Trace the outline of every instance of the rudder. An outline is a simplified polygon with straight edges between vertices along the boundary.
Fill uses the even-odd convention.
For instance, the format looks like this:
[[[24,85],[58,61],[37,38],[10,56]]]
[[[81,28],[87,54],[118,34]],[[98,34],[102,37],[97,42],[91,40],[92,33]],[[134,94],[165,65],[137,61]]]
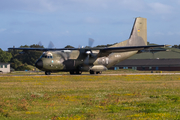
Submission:
[[[147,19],[145,18],[137,17],[134,22],[134,23],[129,39],[122,42],[116,44],[112,46],[109,47],[113,47],[128,46],[143,46],[147,45]]]

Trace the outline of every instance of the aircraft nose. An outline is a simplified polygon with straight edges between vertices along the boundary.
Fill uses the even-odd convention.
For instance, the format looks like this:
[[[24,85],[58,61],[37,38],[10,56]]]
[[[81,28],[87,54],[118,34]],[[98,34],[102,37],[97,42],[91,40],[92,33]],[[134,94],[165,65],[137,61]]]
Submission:
[[[43,64],[42,60],[38,60],[35,64],[35,66],[39,69],[43,68]]]

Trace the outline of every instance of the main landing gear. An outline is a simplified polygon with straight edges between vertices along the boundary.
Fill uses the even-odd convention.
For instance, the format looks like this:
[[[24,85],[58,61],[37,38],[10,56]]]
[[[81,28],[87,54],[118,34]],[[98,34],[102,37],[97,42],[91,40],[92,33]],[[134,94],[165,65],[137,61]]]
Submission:
[[[97,71],[97,72],[90,70],[90,74],[102,74],[102,71]]]
[[[51,72],[49,71],[45,71],[45,75],[51,75]]]
[[[76,74],[77,75],[79,75],[83,73],[80,71],[70,71],[70,74],[72,75]]]
[[[78,75],[82,74],[82,71],[70,71],[70,74],[73,75]],[[90,74],[102,74],[102,71],[95,71],[97,72],[90,70]],[[45,75],[51,75],[51,72],[49,71],[45,71]]]

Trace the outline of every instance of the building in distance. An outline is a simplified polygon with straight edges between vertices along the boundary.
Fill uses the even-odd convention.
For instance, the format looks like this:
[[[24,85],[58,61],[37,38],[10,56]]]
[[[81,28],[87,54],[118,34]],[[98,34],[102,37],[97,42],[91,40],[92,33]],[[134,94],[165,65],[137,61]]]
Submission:
[[[10,73],[10,63],[0,63],[0,73]]]

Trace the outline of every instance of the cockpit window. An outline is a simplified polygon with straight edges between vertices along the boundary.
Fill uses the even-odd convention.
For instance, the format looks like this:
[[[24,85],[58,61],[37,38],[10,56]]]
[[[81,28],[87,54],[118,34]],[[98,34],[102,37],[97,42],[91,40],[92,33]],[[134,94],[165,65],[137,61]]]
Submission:
[[[39,58],[53,58],[52,54],[50,53],[43,53],[43,55]]]

